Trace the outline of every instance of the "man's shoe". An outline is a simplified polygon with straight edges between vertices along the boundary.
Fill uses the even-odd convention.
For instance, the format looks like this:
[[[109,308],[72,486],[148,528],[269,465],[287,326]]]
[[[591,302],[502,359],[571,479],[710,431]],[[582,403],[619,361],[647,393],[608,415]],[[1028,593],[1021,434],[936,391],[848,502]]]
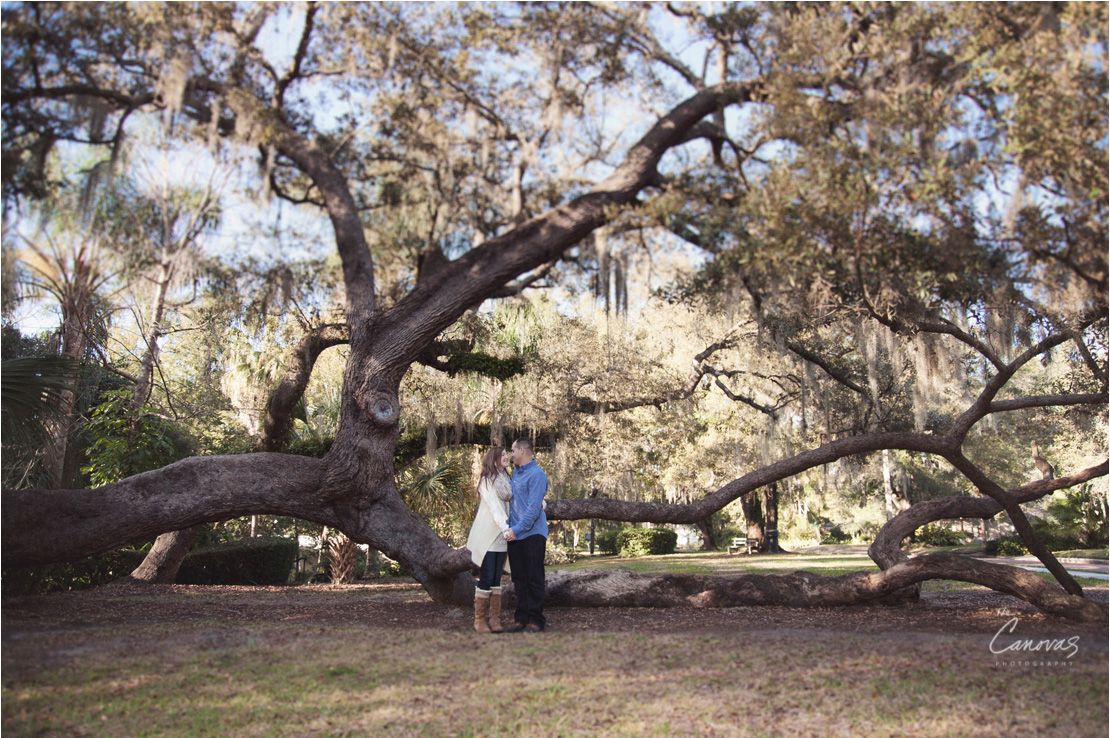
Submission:
[[[514,623],[513,625],[505,629],[505,632],[512,633],[517,633],[525,631],[528,626],[520,623]]]
[[[544,628],[538,625],[531,623],[523,628],[523,632],[528,633],[540,633],[544,631]]]

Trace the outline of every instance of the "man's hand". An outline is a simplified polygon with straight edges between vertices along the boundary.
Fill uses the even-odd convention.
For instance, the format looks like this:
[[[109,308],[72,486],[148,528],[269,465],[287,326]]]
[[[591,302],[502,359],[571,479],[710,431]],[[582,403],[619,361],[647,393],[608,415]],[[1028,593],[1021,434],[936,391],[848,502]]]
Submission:
[[[516,540],[516,536],[511,528],[507,528],[501,532],[503,537],[507,542],[509,542]]]

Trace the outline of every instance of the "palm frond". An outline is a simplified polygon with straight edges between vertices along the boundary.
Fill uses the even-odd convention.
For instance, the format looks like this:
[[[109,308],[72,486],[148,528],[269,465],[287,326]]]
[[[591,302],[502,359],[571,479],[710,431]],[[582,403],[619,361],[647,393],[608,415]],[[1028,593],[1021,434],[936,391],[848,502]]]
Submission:
[[[49,436],[49,422],[58,418],[62,411],[62,392],[73,390],[75,381],[83,371],[81,363],[75,360],[56,356],[30,357],[5,360],[0,364],[0,412],[5,445],[27,445],[37,443]]]
[[[432,471],[426,471],[422,465],[417,465],[413,468],[421,470],[402,475],[400,494],[411,509],[425,516],[439,515],[466,509],[470,504],[473,495],[468,471],[460,460],[451,460],[438,464]]]

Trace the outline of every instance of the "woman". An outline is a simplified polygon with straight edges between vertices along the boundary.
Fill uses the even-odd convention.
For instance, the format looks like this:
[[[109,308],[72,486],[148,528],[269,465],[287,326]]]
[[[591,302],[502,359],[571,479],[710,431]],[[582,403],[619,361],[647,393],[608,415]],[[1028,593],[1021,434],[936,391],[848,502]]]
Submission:
[[[474,604],[474,629],[480,633],[501,633],[500,617],[501,601],[501,576],[507,560],[507,544],[501,533],[508,527],[509,505],[512,498],[512,490],[510,480],[506,470],[510,462],[510,457],[503,447],[493,446],[484,457],[477,486],[480,498],[480,504],[467,541],[467,547],[471,552],[473,561],[480,569]]]

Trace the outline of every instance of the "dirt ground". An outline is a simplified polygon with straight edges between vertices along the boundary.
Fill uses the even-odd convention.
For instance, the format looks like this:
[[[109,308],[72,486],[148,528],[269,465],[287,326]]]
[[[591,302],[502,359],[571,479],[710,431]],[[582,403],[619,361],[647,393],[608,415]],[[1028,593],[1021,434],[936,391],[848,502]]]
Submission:
[[[248,587],[165,585],[114,585],[85,591],[5,598],[1,606],[6,668],[11,665],[7,651],[24,636],[94,627],[110,627],[203,622],[209,627],[251,625],[301,624],[332,628],[422,628],[461,632],[469,629],[468,611],[432,603],[418,584],[386,580],[382,583],[285,587]],[[548,608],[549,630],[558,632],[721,633],[812,630],[843,634],[856,633],[994,635],[1010,618],[1019,617],[1023,637],[1064,638],[1080,636],[1082,646],[1107,651],[1108,632],[1107,623],[1081,624],[1044,614],[1019,599],[986,590],[957,590],[949,592],[925,592],[920,602],[907,605],[804,609],[768,606],[715,609],[675,608]],[[1108,590],[1090,590],[1090,596],[1106,605]]]

